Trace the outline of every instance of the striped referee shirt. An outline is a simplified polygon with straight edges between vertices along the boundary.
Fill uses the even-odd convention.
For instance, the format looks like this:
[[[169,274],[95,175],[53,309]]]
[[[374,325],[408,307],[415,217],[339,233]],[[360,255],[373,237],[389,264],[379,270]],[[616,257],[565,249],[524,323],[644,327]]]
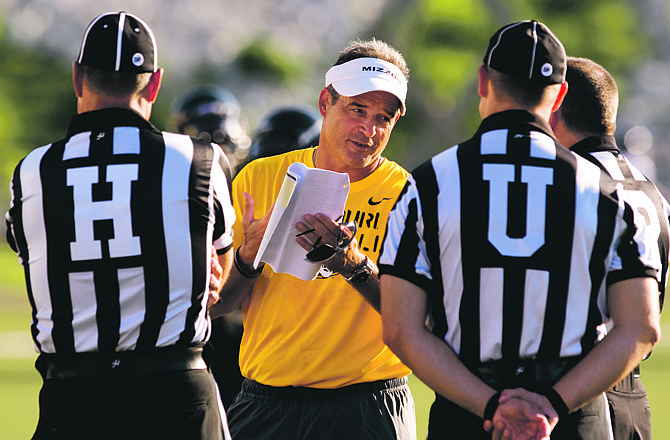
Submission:
[[[474,366],[493,360],[513,361],[532,358],[549,360],[585,354],[595,345],[598,327],[606,318],[606,285],[624,279],[655,275],[659,265],[657,247],[646,245],[641,218],[621,200],[611,181],[599,168],[557,144],[547,123],[525,111],[513,110],[495,114],[484,120],[473,138],[436,156],[414,171],[390,214],[385,240],[379,262],[380,273],[400,277],[420,287],[427,292],[431,306],[434,333],[452,347],[465,365]]]
[[[670,215],[670,206],[656,186],[619,151],[614,136],[587,137],[569,148],[571,151],[589,160],[603,169],[617,182],[621,182],[629,197],[644,217],[652,235],[657,238],[662,269],[658,274],[659,286],[659,299],[662,308],[666,288],[670,247],[669,227],[668,222]]]
[[[232,246],[232,225],[235,219],[226,180],[219,161],[227,159],[218,146],[183,135],[161,132],[132,110],[115,108],[83,113],[73,117],[66,139],[34,150],[19,163],[11,181],[12,201],[7,216],[7,238],[23,266],[32,310],[31,332],[38,352],[63,354],[85,352],[145,351],[164,346],[188,346],[206,341],[211,329],[206,307],[212,246],[222,253]]]

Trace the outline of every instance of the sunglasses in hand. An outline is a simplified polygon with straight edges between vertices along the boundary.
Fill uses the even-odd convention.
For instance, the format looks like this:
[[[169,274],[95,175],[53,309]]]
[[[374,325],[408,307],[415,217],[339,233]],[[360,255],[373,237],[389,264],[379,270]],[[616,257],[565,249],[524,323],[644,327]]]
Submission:
[[[326,260],[333,256],[337,252],[346,248],[353,240],[357,231],[357,224],[354,220],[347,223],[339,223],[340,226],[344,226],[347,230],[340,229],[337,238],[337,243],[335,247],[325,243],[319,246],[322,240],[320,235],[314,243],[313,242],[312,248],[306,255],[306,259],[312,262],[321,262]],[[298,235],[303,235],[314,231],[310,230],[304,232]]]

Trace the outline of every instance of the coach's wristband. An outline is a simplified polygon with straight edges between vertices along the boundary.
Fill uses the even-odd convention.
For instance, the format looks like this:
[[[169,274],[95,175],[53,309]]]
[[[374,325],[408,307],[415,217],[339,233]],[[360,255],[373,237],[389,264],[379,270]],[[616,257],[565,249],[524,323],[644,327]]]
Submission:
[[[239,273],[244,277],[251,279],[256,278],[261,275],[264,267],[264,264],[259,265],[259,267],[255,269],[251,266],[244,263],[239,256],[239,247],[235,250],[234,257],[234,264]]]
[[[550,387],[538,393],[547,398],[557,413],[560,420],[567,416],[570,412],[568,407],[558,392],[554,388]]]
[[[492,420],[495,413],[499,405],[499,400],[501,396],[501,392],[498,392],[492,396],[487,403],[485,407],[484,414],[484,420]]]

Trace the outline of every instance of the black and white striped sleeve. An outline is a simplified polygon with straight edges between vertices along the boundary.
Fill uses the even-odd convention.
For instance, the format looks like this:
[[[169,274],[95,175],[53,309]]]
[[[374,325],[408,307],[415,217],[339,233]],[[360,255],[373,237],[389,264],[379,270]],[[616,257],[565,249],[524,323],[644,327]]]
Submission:
[[[233,245],[233,225],[236,219],[235,211],[232,205],[227,174],[224,168],[227,166],[230,170],[230,165],[226,156],[222,149],[217,144],[212,144],[215,153],[213,163],[211,181],[213,189],[213,193],[216,218],[214,233],[214,244],[218,254],[222,254],[228,251]]]
[[[661,268],[661,260],[657,243],[658,233],[648,225],[644,215],[634,208],[636,205],[635,200],[631,198],[631,194],[619,186],[616,190],[616,197],[619,201],[620,209],[616,227],[621,231],[614,236],[620,237],[615,244],[611,258],[607,283],[611,284],[618,281],[639,277],[656,277],[658,272]]]
[[[406,280],[428,291],[432,281],[431,270],[427,255],[425,242],[423,236],[424,227],[423,223],[421,203],[414,176],[409,176],[406,184],[389,215],[386,232],[378,264],[380,275],[385,274],[392,275]]]

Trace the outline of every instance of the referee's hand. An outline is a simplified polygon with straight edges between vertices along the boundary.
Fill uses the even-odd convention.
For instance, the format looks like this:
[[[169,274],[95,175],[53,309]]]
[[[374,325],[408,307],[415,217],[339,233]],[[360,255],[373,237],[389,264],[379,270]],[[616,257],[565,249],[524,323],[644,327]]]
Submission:
[[[503,390],[500,399],[501,404],[510,399],[515,398],[523,399],[537,407],[546,418],[552,430],[555,427],[559,420],[558,414],[547,398],[542,395],[520,388],[516,388],[514,389],[509,389]]]
[[[544,397],[521,388],[510,390],[504,390],[499,402],[499,406],[494,415],[493,420],[485,420],[483,428],[491,434],[493,440],[549,440],[551,432],[558,421],[558,415]]]
[[[208,294],[208,298],[207,305],[208,307],[218,302],[220,298],[219,294],[223,286],[223,270],[219,262],[218,255],[215,248],[212,246],[211,264]]]

